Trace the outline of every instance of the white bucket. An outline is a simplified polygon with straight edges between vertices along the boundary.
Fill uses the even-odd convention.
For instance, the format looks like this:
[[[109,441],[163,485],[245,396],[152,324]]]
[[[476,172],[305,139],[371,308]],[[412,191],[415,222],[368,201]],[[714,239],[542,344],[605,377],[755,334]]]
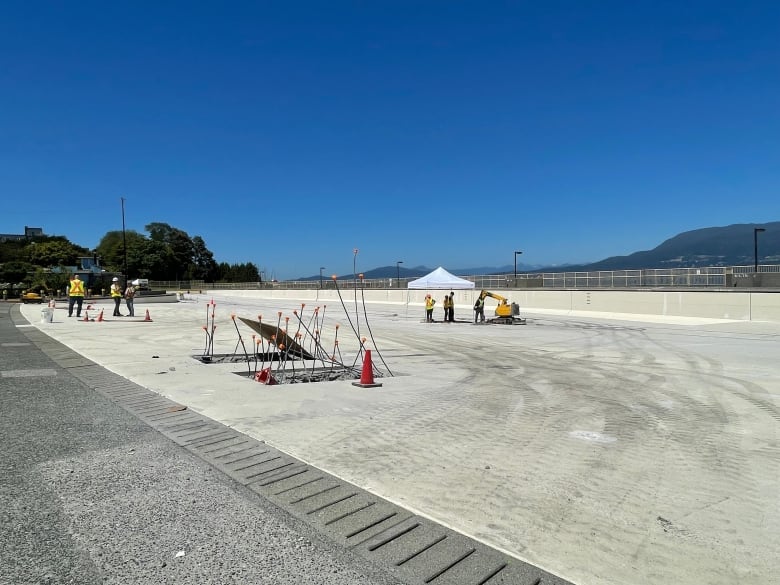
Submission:
[[[46,307],[41,310],[41,323],[49,323],[53,322],[54,309],[50,307]]]

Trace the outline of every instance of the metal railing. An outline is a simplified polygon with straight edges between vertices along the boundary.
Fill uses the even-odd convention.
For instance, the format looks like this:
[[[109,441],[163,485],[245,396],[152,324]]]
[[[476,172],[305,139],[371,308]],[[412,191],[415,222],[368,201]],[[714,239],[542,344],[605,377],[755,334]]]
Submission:
[[[572,272],[517,273],[516,281],[513,273],[507,274],[462,276],[467,280],[474,282],[477,289],[535,288],[556,289],[572,288],[595,289],[605,289],[675,287],[686,288],[728,287],[735,286],[734,279],[754,277],[756,273],[753,266],[683,268]],[[153,289],[182,290],[237,290],[272,289],[309,290],[318,288],[334,289],[335,285],[331,278],[321,280],[302,280],[270,282],[224,283],[207,283],[203,281],[154,281],[150,283]],[[340,278],[337,282],[339,289],[351,289],[355,288],[378,289],[406,288],[414,278],[394,278],[368,279]],[[759,265],[758,274],[780,274],[780,265]]]

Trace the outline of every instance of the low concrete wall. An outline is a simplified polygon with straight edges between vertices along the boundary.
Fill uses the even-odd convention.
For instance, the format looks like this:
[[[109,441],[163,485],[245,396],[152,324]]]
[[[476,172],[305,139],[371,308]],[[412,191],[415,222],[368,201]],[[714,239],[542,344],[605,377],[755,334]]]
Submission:
[[[658,316],[780,322],[780,292],[762,292],[733,290],[721,291],[579,290],[502,290],[498,293],[519,305],[521,311],[550,310],[565,312],[584,312]],[[440,313],[446,291],[436,291],[393,289],[369,289],[355,292],[352,288],[340,292],[345,303],[363,302],[396,304],[423,309],[425,296],[430,292],[436,300],[436,312]],[[341,303],[337,291],[325,289],[294,290],[265,289],[261,290],[237,290],[203,291],[207,294],[283,300],[290,299],[307,303],[328,304]],[[471,313],[474,302],[479,294],[479,290],[456,290],[456,317],[463,318]],[[492,314],[495,304],[493,298],[486,301],[486,315]]]

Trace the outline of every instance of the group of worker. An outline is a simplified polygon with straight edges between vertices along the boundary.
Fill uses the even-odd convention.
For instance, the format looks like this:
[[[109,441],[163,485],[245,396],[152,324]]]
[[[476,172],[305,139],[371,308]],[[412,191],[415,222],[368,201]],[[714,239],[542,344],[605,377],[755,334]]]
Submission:
[[[454,311],[455,305],[454,292],[451,291],[449,295],[445,295],[443,300],[444,316],[444,322],[454,322]],[[479,296],[474,305],[474,323],[485,321],[484,306],[484,298]],[[431,294],[427,294],[425,298],[426,322],[434,322],[433,311],[436,301]]]
[[[445,295],[443,301],[444,317],[443,322],[454,322],[454,311],[455,305],[454,292],[451,291],[449,295]],[[434,322],[433,311],[436,301],[430,294],[427,294],[425,298],[426,316],[426,322]]]
[[[134,299],[136,292],[135,286],[130,282],[123,292],[123,290],[118,277],[113,277],[110,289],[110,294],[115,303],[113,316],[123,316],[120,312],[121,298],[125,299],[129,317],[134,317]],[[77,318],[81,316],[82,309],[85,292],[84,282],[80,278],[77,273],[71,277],[68,289],[68,317],[72,317],[75,306]]]

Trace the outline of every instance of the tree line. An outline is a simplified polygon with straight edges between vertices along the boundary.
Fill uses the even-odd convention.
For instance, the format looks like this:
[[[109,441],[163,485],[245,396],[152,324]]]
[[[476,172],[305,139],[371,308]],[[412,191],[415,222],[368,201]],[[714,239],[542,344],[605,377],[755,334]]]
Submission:
[[[191,237],[185,231],[160,222],[154,222],[145,226],[146,235],[133,230],[107,232],[93,251],[78,245],[63,236],[40,236],[18,241],[0,242],[0,287],[47,288],[64,288],[73,267],[79,267],[79,258],[92,257],[105,271],[124,274],[130,279],[141,278],[164,281],[201,280],[207,282],[261,282],[260,271],[254,263],[218,263],[200,235]]]

